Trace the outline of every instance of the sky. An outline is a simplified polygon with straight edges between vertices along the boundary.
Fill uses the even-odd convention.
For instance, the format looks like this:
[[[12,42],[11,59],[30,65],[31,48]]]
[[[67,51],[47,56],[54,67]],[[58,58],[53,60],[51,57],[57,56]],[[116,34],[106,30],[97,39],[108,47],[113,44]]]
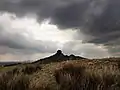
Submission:
[[[0,61],[18,60],[21,61],[31,60],[33,61],[53,54],[59,49],[60,49],[66,54],[73,54],[81,56],[88,58],[94,58],[115,57],[120,56],[120,9],[119,11],[120,5],[120,0],[0,0]]]

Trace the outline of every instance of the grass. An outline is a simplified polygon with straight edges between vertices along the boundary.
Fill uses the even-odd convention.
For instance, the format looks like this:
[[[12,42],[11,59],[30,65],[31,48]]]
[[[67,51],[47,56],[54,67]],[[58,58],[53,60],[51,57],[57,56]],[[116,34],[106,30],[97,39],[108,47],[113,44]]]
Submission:
[[[60,68],[56,69],[55,74],[56,80],[60,87],[59,89],[62,90],[120,90],[120,70],[118,66],[119,61],[117,62],[111,61],[113,62],[103,61],[88,61],[84,60],[86,61],[72,62],[63,64]]]
[[[120,63],[119,58],[116,59],[114,58],[103,59],[89,60],[86,59],[82,60],[76,60],[72,61],[72,60],[69,61],[57,62],[46,64],[28,64],[13,66],[8,69],[7,67],[2,67],[0,70],[0,90],[120,90]]]
[[[39,65],[28,64],[24,64],[24,65],[11,66],[10,65],[8,69],[8,67],[3,67],[1,68],[0,79],[0,90],[31,90],[33,89],[29,87],[30,85],[31,80],[30,77],[31,77],[33,73],[37,73],[40,69],[41,71],[41,66]]]
[[[11,73],[3,73],[2,75],[1,73],[0,80],[0,90],[28,90],[29,86],[29,82],[30,84],[29,79],[27,76],[23,75],[14,75]]]

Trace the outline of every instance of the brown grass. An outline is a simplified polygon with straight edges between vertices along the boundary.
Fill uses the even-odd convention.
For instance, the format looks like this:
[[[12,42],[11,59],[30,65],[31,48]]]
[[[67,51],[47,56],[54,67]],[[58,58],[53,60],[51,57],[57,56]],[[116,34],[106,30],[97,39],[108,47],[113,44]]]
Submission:
[[[8,73],[4,73],[0,75],[0,90],[28,90],[29,86],[29,78],[27,76],[23,75],[14,75],[9,73],[8,75]]]
[[[113,62],[105,62],[101,64],[101,62],[97,61],[92,61],[88,60],[90,61],[75,62],[63,64],[62,66],[57,69],[56,68],[55,75],[56,81],[59,85],[59,90],[120,90],[120,73],[118,62],[117,63]]]
[[[21,71],[25,74],[32,74],[42,69],[40,65],[26,65]]]
[[[39,65],[27,64],[24,65],[21,65],[12,69],[7,71],[8,75],[9,73],[12,74],[20,74],[21,73],[30,75],[31,74],[35,73],[43,68]]]
[[[112,59],[107,59],[91,60],[83,59],[85,60],[68,61],[58,62],[46,64],[40,64],[42,65],[36,64],[27,64],[18,66],[10,67],[8,67],[12,69],[6,69],[7,71],[1,70],[2,71],[0,74],[0,90],[120,90],[120,63],[119,59],[111,58]]]
[[[32,74],[37,72],[37,71],[41,70],[41,66],[39,65],[27,64],[23,66],[19,66],[5,72],[1,72],[0,75],[0,90],[47,90],[49,89],[45,89],[42,87],[36,87],[38,88],[34,87],[34,89],[30,87],[30,81],[31,83],[30,79],[31,80],[30,78]]]

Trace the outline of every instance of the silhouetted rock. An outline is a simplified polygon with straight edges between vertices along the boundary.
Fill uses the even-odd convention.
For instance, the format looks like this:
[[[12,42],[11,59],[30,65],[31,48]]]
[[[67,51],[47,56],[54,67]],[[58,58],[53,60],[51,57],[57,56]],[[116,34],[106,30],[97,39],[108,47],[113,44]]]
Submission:
[[[57,62],[69,60],[76,60],[85,59],[85,58],[78,56],[76,56],[72,54],[70,56],[66,55],[63,54],[61,50],[58,50],[55,54],[49,57],[43,58],[45,59],[41,59],[33,63],[37,63],[37,62],[46,64],[47,63],[53,62]]]
[[[59,54],[63,54],[61,50],[58,50],[56,54],[61,55]]]

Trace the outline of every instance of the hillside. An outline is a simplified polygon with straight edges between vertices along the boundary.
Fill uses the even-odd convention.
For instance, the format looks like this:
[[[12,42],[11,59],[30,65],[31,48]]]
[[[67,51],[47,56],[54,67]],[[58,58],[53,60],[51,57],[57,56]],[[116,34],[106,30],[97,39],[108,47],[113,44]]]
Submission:
[[[82,57],[76,58],[77,56],[72,60],[71,60],[70,56],[68,56],[64,55],[61,51],[58,51],[57,53],[49,57],[42,59],[43,60],[47,60],[44,62],[42,61],[42,64],[40,60],[36,62],[27,64],[21,64],[13,66],[5,67],[1,67],[0,70],[1,71],[0,76],[0,90],[120,90],[120,58],[112,58],[100,59],[96,59],[92,60],[83,58]],[[53,63],[52,61],[53,59]]]

